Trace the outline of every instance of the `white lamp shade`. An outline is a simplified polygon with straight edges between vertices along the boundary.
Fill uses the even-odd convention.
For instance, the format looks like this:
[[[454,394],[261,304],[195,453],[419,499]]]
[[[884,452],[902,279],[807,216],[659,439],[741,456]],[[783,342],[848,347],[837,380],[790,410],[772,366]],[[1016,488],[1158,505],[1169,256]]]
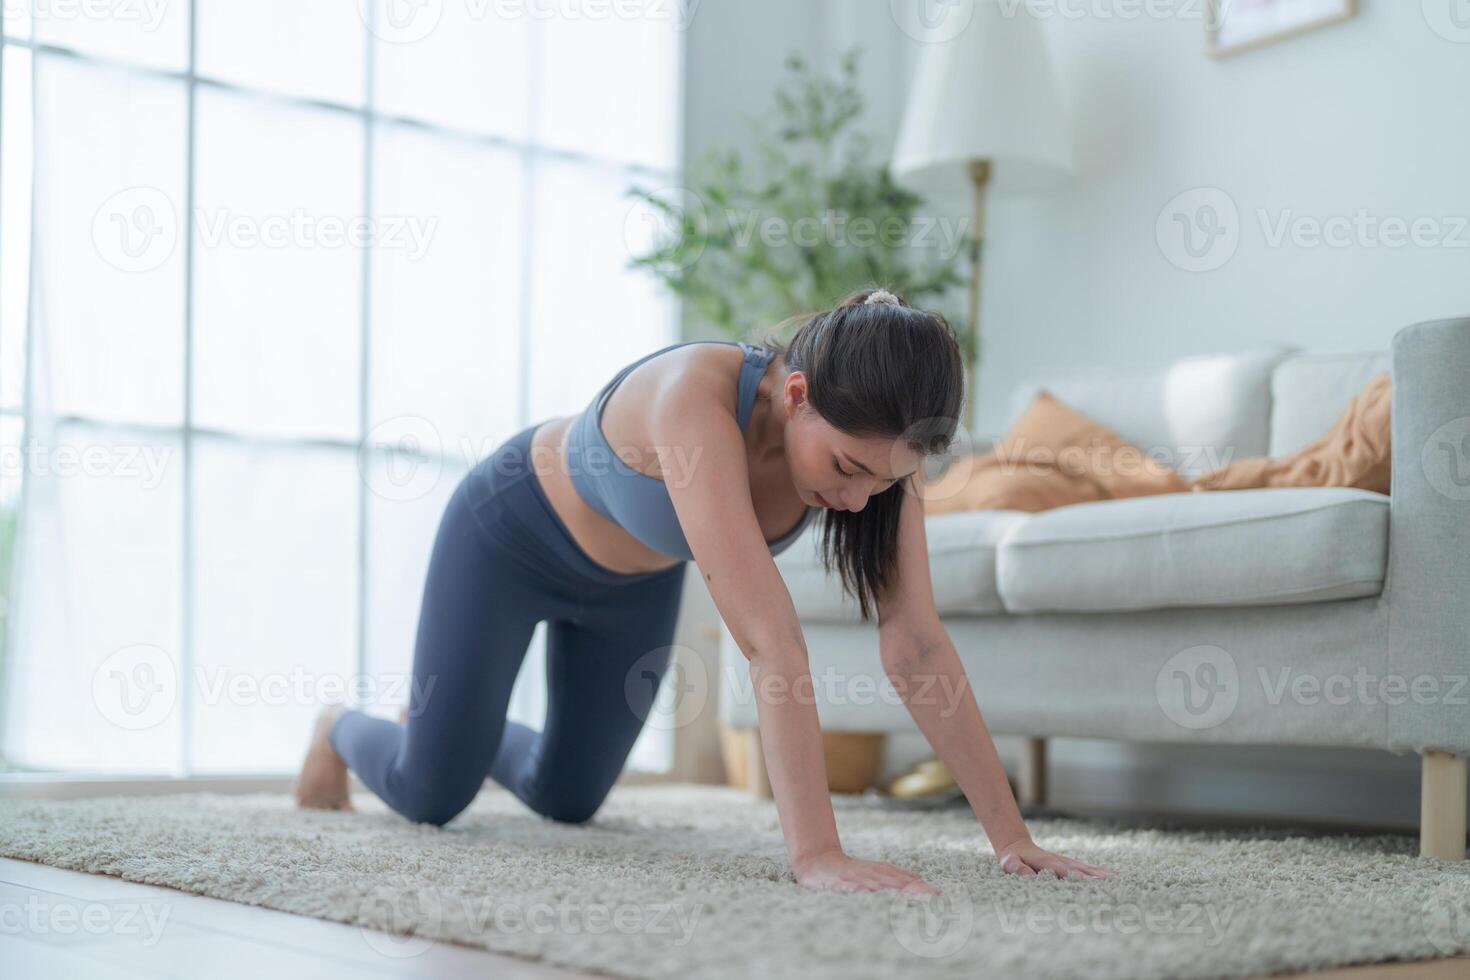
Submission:
[[[956,196],[970,194],[972,185],[967,166],[978,159],[992,163],[991,188],[997,192],[1041,190],[1066,179],[1073,171],[1071,147],[1042,29],[1025,2],[966,0],[959,11],[970,19],[952,39],[924,42],[890,167],[896,182],[920,193]]]

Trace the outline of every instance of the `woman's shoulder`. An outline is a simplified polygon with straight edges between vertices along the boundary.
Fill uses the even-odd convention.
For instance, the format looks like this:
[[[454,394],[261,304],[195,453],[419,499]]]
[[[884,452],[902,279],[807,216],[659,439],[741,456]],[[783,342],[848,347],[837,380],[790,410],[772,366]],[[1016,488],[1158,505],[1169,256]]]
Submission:
[[[610,382],[609,387],[614,391],[626,388],[636,394],[621,400],[652,403],[668,396],[687,405],[691,399],[697,404],[707,398],[725,403],[727,390],[738,386],[748,349],[744,342],[718,342],[688,341],[664,347],[633,363]]]
[[[740,380],[746,355],[737,343],[710,343],[689,342],[665,347],[628,366],[609,382],[598,401],[600,428],[610,447],[651,447],[657,440],[660,419],[669,413],[685,418],[715,418],[727,414],[738,423]],[[640,466],[646,473],[652,466]],[[631,455],[643,456],[642,450]]]

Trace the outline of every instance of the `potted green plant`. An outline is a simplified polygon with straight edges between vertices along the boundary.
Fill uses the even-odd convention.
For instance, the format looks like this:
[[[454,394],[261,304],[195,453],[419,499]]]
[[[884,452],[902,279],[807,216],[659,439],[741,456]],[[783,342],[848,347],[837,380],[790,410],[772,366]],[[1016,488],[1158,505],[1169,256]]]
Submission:
[[[693,322],[738,339],[799,313],[827,308],[850,290],[868,284],[885,286],[915,305],[938,310],[948,318],[965,348],[969,334],[951,302],[950,290],[966,284],[965,260],[972,245],[967,228],[919,212],[925,200],[892,182],[886,161],[874,161],[872,138],[858,127],[864,103],[857,82],[861,48],[840,53],[835,75],[816,70],[798,53],[789,54],[769,112],[760,119],[744,118],[750,136],[739,149],[711,150],[690,169],[683,187],[652,189],[636,185],[627,192],[649,209],[660,232],[647,250],[634,256],[630,265],[648,270],[682,298]],[[978,351],[966,349],[967,363],[974,364]]]

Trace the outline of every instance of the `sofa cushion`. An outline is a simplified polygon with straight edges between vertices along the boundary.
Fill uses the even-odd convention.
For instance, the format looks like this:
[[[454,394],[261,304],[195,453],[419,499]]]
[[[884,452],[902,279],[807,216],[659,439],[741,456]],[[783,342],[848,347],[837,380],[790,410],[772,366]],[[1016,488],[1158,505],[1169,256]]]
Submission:
[[[1026,410],[1040,390],[1047,390],[1073,408],[1116,432],[1126,441],[1177,470],[1187,479],[1243,457],[1265,455],[1268,449],[1270,381],[1275,365],[1290,352],[1286,347],[1268,347],[1243,352],[1186,357],[1163,365],[1126,367],[1091,367],[1042,376],[1021,383],[1012,391],[1008,426]],[[1346,398],[1327,420],[1328,427],[1346,402]]]
[[[925,517],[932,586],[939,614],[984,615],[1004,612],[996,587],[996,545],[1007,532],[1032,516],[1018,511],[991,510],[956,512]],[[818,520],[775,559],[801,619],[858,622],[858,604],[843,592],[838,573],[826,574],[818,549],[822,533]]]
[[[1386,351],[1353,354],[1319,355],[1295,355],[1288,357],[1276,366],[1271,379],[1272,406],[1268,455],[1274,457],[1287,456],[1303,448],[1329,431],[1352,399],[1361,393],[1370,380],[1378,374],[1391,371],[1391,356]]]
[[[997,552],[998,591],[1009,612],[1105,612],[1187,606],[1249,606],[1312,602],[1379,594],[1386,568],[1389,497],[1360,489],[1313,487],[1256,489],[1169,495],[1074,505],[1038,514],[1011,530]]]

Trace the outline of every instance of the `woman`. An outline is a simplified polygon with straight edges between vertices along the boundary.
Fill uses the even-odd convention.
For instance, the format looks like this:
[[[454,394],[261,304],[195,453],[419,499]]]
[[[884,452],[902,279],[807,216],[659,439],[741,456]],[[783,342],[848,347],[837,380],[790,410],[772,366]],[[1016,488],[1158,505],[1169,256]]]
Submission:
[[[822,553],[868,621],[877,613],[883,668],[972,805],[1005,872],[1101,878],[1104,870],[1042,850],[1026,831],[994,747],[932,600],[922,503],[910,480],[926,454],[946,451],[955,433],[963,396],[963,360],[948,322],[881,289],[860,291],[806,320],[789,344],[722,341],[674,344],[631,363],[606,384],[585,412],[536,424],[507,440],[463,479],[447,504],[434,544],[420,611],[409,709],[402,724],[336,708],[323,712],[296,787],[301,806],[348,808],[347,769],[410,820],[442,825],[470,804],[487,774],[539,813],[564,822],[592,817],[620,774],[667,666],[687,560],[695,561],[725,623],[750,663],[766,763],[794,877],[803,886],[828,889],[938,891],[911,871],[845,854],[836,832],[801,626],[773,559],[824,510]],[[548,707],[542,732],[504,721],[508,700],[534,627],[547,620]],[[907,691],[960,691],[959,704],[938,705]]]

